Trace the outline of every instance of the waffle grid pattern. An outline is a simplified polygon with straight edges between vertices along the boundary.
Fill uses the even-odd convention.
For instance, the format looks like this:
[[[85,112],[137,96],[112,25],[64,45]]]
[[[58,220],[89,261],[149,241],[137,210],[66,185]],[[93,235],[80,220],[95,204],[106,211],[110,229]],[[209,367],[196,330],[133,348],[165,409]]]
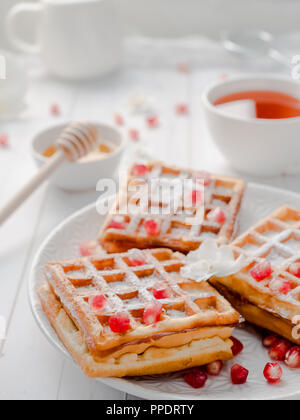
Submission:
[[[274,312],[279,311],[282,316],[286,316],[291,319],[291,315],[289,315],[288,307],[280,307],[280,303],[289,303],[293,305],[294,309],[300,313],[300,279],[290,273],[289,268],[291,264],[300,262],[300,211],[286,206],[281,208],[240,237],[235,240],[232,245],[236,256],[244,254],[250,262],[236,276],[263,293],[276,298],[278,306],[273,308]],[[263,281],[257,282],[250,274],[251,269],[259,262],[265,260],[269,261],[272,268],[272,275]],[[273,279],[288,280],[292,286],[291,289],[287,294],[283,294],[278,291],[269,289],[270,284]]]
[[[84,337],[72,321],[70,317],[62,306],[61,303],[53,293],[48,285],[44,285],[39,291],[41,302],[51,324],[62,341],[71,354],[73,358],[79,365],[85,374],[91,377],[116,377],[150,375],[166,373],[186,369],[191,367],[204,365],[217,360],[227,360],[232,359],[232,343],[229,339],[216,336],[205,339],[194,339],[189,342],[180,344],[175,347],[162,348],[154,346],[149,347],[144,351],[140,353],[132,352],[127,352],[120,355],[115,355],[104,359],[93,356],[86,345]],[[228,337],[232,329],[229,328]]]
[[[210,286],[206,283],[197,283],[184,279],[180,275],[180,270],[183,265],[183,256],[170,250],[163,249],[146,251],[132,250],[127,253],[112,255],[100,258],[84,258],[63,263],[50,264],[46,266],[46,275],[49,285],[77,326],[85,336],[87,344],[92,352],[110,349],[122,344],[131,342],[138,339],[144,339],[152,335],[202,326],[234,324],[238,321],[238,315],[226,301]],[[108,323],[110,316],[123,311],[130,316],[130,330],[124,334],[113,333],[110,329]],[[143,314],[146,307],[155,302],[159,302],[163,308],[161,319],[157,324],[150,326],[143,325]],[[104,295],[108,301],[102,313],[95,313],[89,303],[89,297],[98,294]],[[152,290],[155,283],[164,284],[169,291],[170,297],[165,299],[155,300]],[[129,266],[132,259],[142,259],[146,261],[146,265],[135,267]]]
[[[150,245],[165,246],[184,252],[196,248],[208,237],[216,239],[221,243],[228,243],[233,235],[239,209],[245,186],[243,180],[214,175],[210,175],[210,183],[205,187],[197,182],[201,177],[201,173],[196,171],[177,169],[158,162],[147,163],[147,173],[143,176],[129,175],[128,182],[121,188],[118,199],[117,208],[119,212],[124,214],[125,229],[121,230],[110,227],[110,222],[114,218],[114,214],[109,215],[100,233],[99,238],[105,249],[107,241],[134,242],[138,248],[146,248]],[[204,195],[204,203],[200,199],[198,204],[190,202],[183,195],[175,199],[180,203],[177,211],[173,210],[167,214],[162,214],[163,209],[168,209],[170,187],[175,180],[193,180],[193,185],[190,192],[195,190]],[[129,186],[139,185],[139,187],[147,185],[150,180],[159,180],[149,196],[145,201],[145,206],[138,202],[131,192]],[[156,237],[149,238],[144,227],[147,209],[149,214],[148,218],[156,220],[160,226],[160,234]],[[219,207],[226,213],[226,220],[224,224],[209,220],[207,216],[212,211]],[[189,219],[200,215],[199,223],[191,223]],[[128,207],[129,211],[122,213],[123,209]],[[133,168],[130,172],[132,175]]]

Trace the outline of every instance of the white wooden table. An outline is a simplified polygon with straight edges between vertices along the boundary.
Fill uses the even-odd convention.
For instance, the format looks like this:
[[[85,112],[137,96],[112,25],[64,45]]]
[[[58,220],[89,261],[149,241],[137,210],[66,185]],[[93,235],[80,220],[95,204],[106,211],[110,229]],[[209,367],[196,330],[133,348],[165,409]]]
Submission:
[[[25,118],[0,124],[0,132],[8,132],[12,146],[6,150],[0,149],[0,207],[9,199],[36,170],[30,155],[30,145],[33,135],[41,128],[60,121],[49,115],[49,107],[54,102],[60,104],[63,119],[91,119],[113,123],[113,114],[117,111],[124,113],[129,96],[137,91],[155,98],[161,123],[159,129],[147,130],[143,117],[127,117],[126,133],[129,127],[141,129],[143,140],[156,156],[171,163],[210,170],[226,174],[236,174],[222,158],[206,134],[202,116],[200,97],[203,87],[224,73],[233,73],[232,68],[220,67],[213,70],[195,68],[187,74],[178,73],[175,66],[163,68],[127,67],[120,72],[100,81],[83,84],[64,83],[45,76],[33,77],[29,92],[29,115]],[[75,211],[96,200],[98,194],[94,191],[83,193],[67,193],[47,184],[38,191],[0,230],[0,312],[8,321],[7,339],[4,346],[4,353],[0,360],[0,399],[123,399],[131,397],[83,376],[79,369],[52,348],[40,332],[30,311],[27,296],[27,283],[32,260],[40,244],[56,225]],[[246,179],[300,192],[299,177],[282,176],[268,179]],[[174,109],[176,102],[187,102],[191,110],[187,116],[176,116]]]

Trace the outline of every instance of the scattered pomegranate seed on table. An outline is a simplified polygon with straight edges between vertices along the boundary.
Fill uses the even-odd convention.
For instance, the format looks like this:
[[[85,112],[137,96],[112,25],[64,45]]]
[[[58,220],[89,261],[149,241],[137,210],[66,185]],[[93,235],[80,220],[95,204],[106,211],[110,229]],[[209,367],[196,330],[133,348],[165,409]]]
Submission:
[[[220,75],[220,79],[222,80],[226,80],[229,76],[227,73],[223,73],[221,74]]]
[[[170,292],[166,285],[157,283],[159,284],[155,284],[152,290],[154,298],[159,300],[162,299],[166,299],[170,297]]]
[[[117,314],[112,316],[109,320],[109,325],[111,330],[115,333],[123,333],[127,331],[130,327],[130,319],[127,313],[117,313]]]
[[[147,124],[149,128],[157,128],[159,125],[159,120],[158,116],[152,116],[147,118]]]
[[[293,346],[295,347],[291,347],[287,352],[285,358],[285,363],[288,367],[293,368],[300,368],[300,347],[298,346]]]
[[[135,165],[132,170],[132,175],[135,176],[145,176],[147,174],[148,170],[147,166],[142,164],[138,164],[140,165]]]
[[[257,281],[259,282],[264,280],[269,277],[272,273],[272,271],[271,264],[267,261],[266,260],[257,264],[250,272],[251,276]]]
[[[272,291],[286,295],[287,294],[291,291],[292,287],[292,286],[291,282],[287,280],[285,281],[281,279],[274,279],[270,282],[269,287]]]
[[[4,133],[2,134],[0,134],[0,147],[3,148],[7,148],[9,144],[9,138],[8,134]]]
[[[240,341],[236,338],[232,336],[231,335],[230,339],[233,343],[233,346],[231,348],[233,355],[235,356],[242,352],[242,351],[244,348],[244,347],[241,341]]]
[[[147,325],[152,325],[160,321],[162,311],[162,307],[161,305],[157,303],[152,303],[154,304],[150,304],[145,310],[143,316],[143,322]]]
[[[263,339],[262,343],[264,347],[269,348],[274,345],[279,341],[279,337],[278,337],[274,335],[269,335],[264,338]]]
[[[267,363],[264,369],[263,374],[268,383],[273,384],[280,382],[282,375],[282,369],[278,363],[276,362],[274,363]]]
[[[176,103],[175,110],[178,115],[185,115],[189,112],[189,108],[187,104],[183,103],[178,103],[177,105]]]
[[[97,242],[93,241],[85,241],[80,244],[80,252],[81,256],[86,257],[84,256],[89,256],[97,254],[98,249],[98,245]]]
[[[223,367],[223,362],[220,360],[216,360],[218,361],[215,361],[206,365],[206,372],[210,375],[215,376],[219,375]]]
[[[61,115],[61,110],[59,105],[55,103],[53,104],[52,104],[50,108],[50,112],[52,116],[57,117]]]
[[[231,369],[231,378],[232,382],[234,385],[238,385],[246,383],[248,377],[249,371],[245,368],[238,364],[235,364]]]
[[[122,115],[117,113],[115,114],[114,115],[114,120],[116,125],[120,126],[124,125],[124,119]]]
[[[194,368],[189,371],[189,372],[185,374],[184,379],[187,384],[192,387],[196,389],[198,389],[204,387],[208,378],[207,374],[202,370],[199,368]]]
[[[300,278],[300,263],[294,263],[290,265],[289,269],[290,273],[299,278]]]
[[[212,222],[214,222],[222,225],[223,224],[225,223],[226,219],[226,215],[224,211],[219,207],[217,207],[217,208],[213,210],[207,215],[207,219]]]
[[[160,227],[158,223],[154,220],[148,220],[144,222],[144,226],[149,236],[155,236],[159,234],[160,232]]]
[[[94,312],[101,312],[104,308],[106,306],[107,300],[105,296],[103,295],[94,295],[96,296],[91,296],[89,299],[89,303]]]
[[[129,136],[132,141],[136,141],[140,140],[140,134],[138,130],[134,129],[130,129],[129,132]]]
[[[177,70],[181,73],[187,74],[189,71],[189,67],[187,63],[178,63],[177,66]]]
[[[291,347],[291,345],[287,340],[283,339],[279,339],[278,342],[271,346],[269,350],[269,357],[273,360],[277,361],[281,361],[285,360],[286,355],[288,351]]]

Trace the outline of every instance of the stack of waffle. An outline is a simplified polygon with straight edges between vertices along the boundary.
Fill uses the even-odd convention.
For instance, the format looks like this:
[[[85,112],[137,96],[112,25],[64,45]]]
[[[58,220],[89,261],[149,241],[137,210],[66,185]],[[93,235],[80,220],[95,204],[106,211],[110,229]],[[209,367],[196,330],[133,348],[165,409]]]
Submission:
[[[43,308],[60,339],[86,374],[92,377],[99,377],[156,374],[169,372],[209,363],[216,360],[228,360],[232,357],[230,336],[234,327],[239,321],[239,315],[224,298],[206,282],[198,283],[182,277],[180,271],[184,265],[185,257],[168,249],[153,249],[151,250],[133,250],[123,253],[99,257],[90,257],[48,264],[45,269],[47,283],[40,288],[39,293]]]
[[[294,330],[300,319],[300,211],[290,207],[284,206],[256,225],[233,242],[231,246],[236,257],[243,254],[248,262],[241,271],[233,275],[222,278],[215,278],[211,280],[218,289],[248,321],[259,326],[272,331],[299,345],[300,341],[298,327]]]

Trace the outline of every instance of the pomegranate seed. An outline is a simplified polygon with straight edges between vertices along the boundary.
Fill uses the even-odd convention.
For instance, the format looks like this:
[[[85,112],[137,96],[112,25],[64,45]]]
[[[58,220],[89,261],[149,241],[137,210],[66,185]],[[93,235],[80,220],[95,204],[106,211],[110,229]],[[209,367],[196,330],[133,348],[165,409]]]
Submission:
[[[126,227],[125,219],[122,217],[114,217],[110,222],[108,226],[108,229],[113,229],[124,230]]]
[[[272,291],[286,295],[287,294],[291,291],[292,287],[292,286],[290,281],[286,281],[279,279],[274,279],[270,282],[269,287]]]
[[[158,223],[154,220],[148,220],[144,222],[144,226],[149,236],[155,236],[159,235],[160,231],[160,227]]]
[[[211,176],[208,172],[204,171],[198,171],[196,175],[196,182],[205,186],[208,186],[211,182]]]
[[[225,223],[226,219],[226,215],[224,211],[219,207],[215,208],[217,209],[211,211],[207,216],[207,218],[209,221],[217,223],[222,225],[223,224]]]
[[[215,376],[219,375],[223,367],[223,362],[219,360],[215,361],[206,365],[206,370],[209,375]]]
[[[105,296],[103,295],[94,295],[96,296],[91,296],[89,299],[89,303],[94,312],[101,312],[104,308],[106,306],[107,300]]]
[[[148,170],[147,166],[142,164],[137,164],[139,165],[135,165],[132,170],[132,175],[135,176],[145,176],[147,174]]]
[[[134,267],[143,266],[147,264],[147,261],[145,259],[139,258],[141,259],[137,258],[133,258],[129,259],[129,265],[130,267]]]
[[[157,116],[152,116],[147,118],[147,123],[149,128],[155,128],[159,126],[159,120]]]
[[[109,325],[111,329],[114,333],[123,333],[127,331],[130,327],[130,319],[127,313],[117,313],[117,314],[112,316],[109,320]]]
[[[277,362],[273,363],[267,363],[264,369],[263,374],[266,379],[268,383],[273,384],[280,382],[282,374],[282,370],[280,366]]]
[[[3,148],[7,148],[9,144],[9,138],[8,134],[4,133],[0,135],[0,147]]]
[[[121,114],[116,113],[114,116],[115,124],[120,126],[124,125],[124,119]]]
[[[156,323],[160,321],[162,311],[162,307],[161,305],[157,303],[152,303],[154,304],[150,304],[145,310],[143,316],[143,322],[147,325],[151,325]]]
[[[184,379],[187,384],[196,389],[198,389],[204,387],[206,382],[208,378],[206,373],[199,368],[194,368],[189,371],[189,372],[185,374]]]
[[[230,339],[233,343],[233,344],[231,348],[233,355],[235,356],[242,352],[242,351],[244,348],[243,344],[237,339],[235,337],[231,336]]]
[[[163,284],[156,283],[158,284],[154,285],[153,290],[152,288],[153,296],[157,299],[166,299],[170,297],[170,292],[168,288]]]
[[[184,63],[178,63],[177,68],[179,72],[183,73],[187,73],[189,72],[189,68],[188,64]]]
[[[194,205],[199,204],[202,200],[202,195],[201,191],[197,190],[193,190],[195,191],[192,191],[191,198],[192,202]]]
[[[129,131],[129,135],[130,139],[134,141],[138,141],[140,138],[140,134],[138,130],[134,129],[130,129]]]
[[[81,256],[86,257],[84,256],[89,256],[97,254],[98,249],[98,245],[97,242],[93,241],[85,241],[80,244],[80,252]]]
[[[247,380],[247,379],[249,372],[246,368],[242,367],[241,365],[235,364],[231,369],[231,379],[233,384],[235,385],[244,384]]]
[[[228,74],[224,73],[222,73],[221,75],[220,73],[220,78],[221,80],[225,80],[229,77]]]
[[[288,367],[293,368],[300,368],[300,347],[298,346],[294,346],[287,351],[285,358],[285,363]]]
[[[290,273],[299,278],[300,278],[300,263],[294,263],[290,265],[289,269]]]
[[[259,282],[264,280],[272,274],[272,270],[271,265],[268,261],[265,260],[257,264],[250,272],[251,275],[256,281],[260,281]]]
[[[283,339],[279,339],[279,341],[269,348],[269,356],[272,360],[279,361],[283,361],[285,358],[288,351],[291,347],[291,345],[288,341]]]
[[[176,105],[175,109],[177,114],[179,115],[183,115],[188,113],[189,109],[187,104],[183,103],[180,103]]]
[[[60,108],[58,104],[52,104],[50,110],[51,115],[56,117],[61,115],[61,111]]]
[[[264,347],[269,348],[274,345],[279,341],[279,338],[277,336],[273,335],[269,335],[264,338],[262,342]]]

